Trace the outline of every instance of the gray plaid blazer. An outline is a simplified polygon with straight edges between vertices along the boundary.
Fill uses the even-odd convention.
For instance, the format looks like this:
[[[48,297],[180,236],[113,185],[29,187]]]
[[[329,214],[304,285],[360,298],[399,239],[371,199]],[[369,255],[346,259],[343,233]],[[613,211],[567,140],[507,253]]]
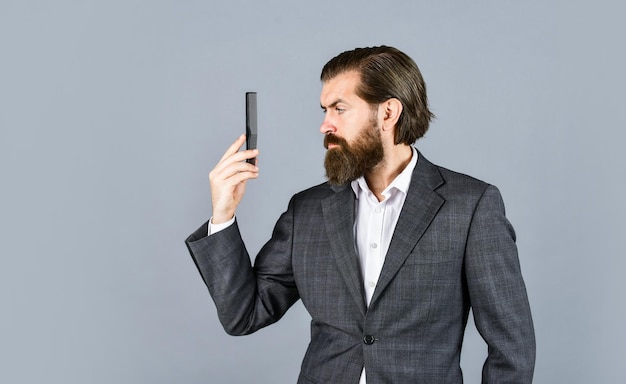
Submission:
[[[366,307],[353,234],[355,195],[349,186],[333,187],[325,183],[296,194],[276,224],[272,237],[258,254],[252,267],[237,224],[208,237],[206,223],[187,239],[186,243],[216,305],[221,322],[227,333],[235,335],[249,334],[280,319],[299,298],[311,315],[311,339],[301,367],[298,383],[358,383],[362,368],[366,367],[368,384],[389,383],[462,383],[460,355],[464,331],[471,306],[477,328],[488,345],[488,356],[483,368],[483,383],[531,383],[535,358],[535,340],[530,310],[518,260],[514,231],[505,216],[503,201],[497,188],[475,179],[434,165],[420,155],[370,306]]]

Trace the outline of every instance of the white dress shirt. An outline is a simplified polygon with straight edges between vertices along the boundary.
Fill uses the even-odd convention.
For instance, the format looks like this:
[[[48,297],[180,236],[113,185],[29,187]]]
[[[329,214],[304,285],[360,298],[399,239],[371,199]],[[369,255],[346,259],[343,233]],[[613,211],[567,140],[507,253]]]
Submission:
[[[235,221],[235,217],[224,223],[218,224],[213,224],[212,221],[212,216],[209,221],[208,230],[208,235],[210,235],[218,232],[232,225]]]
[[[411,160],[405,168],[381,194],[385,197],[380,203],[362,176],[351,183],[356,198],[355,205],[354,238],[363,280],[366,303],[369,306],[379,278],[391,240],[396,225],[408,191],[413,171],[417,163],[417,151],[412,146],[413,154]],[[359,384],[366,384],[365,367],[361,374]]]

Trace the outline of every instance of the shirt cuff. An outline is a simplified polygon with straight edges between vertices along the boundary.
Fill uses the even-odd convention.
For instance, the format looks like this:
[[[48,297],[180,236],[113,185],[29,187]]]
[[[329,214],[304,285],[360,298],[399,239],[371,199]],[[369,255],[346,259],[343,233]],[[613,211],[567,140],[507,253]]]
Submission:
[[[214,234],[227,228],[232,225],[235,221],[235,217],[234,217],[230,220],[224,223],[218,224],[212,224],[212,216],[209,221],[208,228],[208,235]]]

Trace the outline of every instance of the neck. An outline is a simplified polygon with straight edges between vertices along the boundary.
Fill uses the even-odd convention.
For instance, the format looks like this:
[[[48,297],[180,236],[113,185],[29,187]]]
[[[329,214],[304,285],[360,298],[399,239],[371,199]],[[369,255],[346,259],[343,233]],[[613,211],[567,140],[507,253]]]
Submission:
[[[369,171],[364,176],[366,181],[370,189],[375,195],[379,201],[385,200],[382,193],[400,173],[404,170],[411,160],[413,154],[411,146],[404,144],[398,144],[385,149],[384,159],[376,167]]]

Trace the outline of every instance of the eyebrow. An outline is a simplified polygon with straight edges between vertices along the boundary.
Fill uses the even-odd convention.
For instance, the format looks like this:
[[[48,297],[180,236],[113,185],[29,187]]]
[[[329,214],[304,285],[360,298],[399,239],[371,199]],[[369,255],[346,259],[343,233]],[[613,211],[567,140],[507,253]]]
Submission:
[[[327,106],[323,106],[321,103],[320,106],[324,111],[326,109],[335,107],[337,104],[341,103],[345,103],[345,101],[341,99],[338,99],[332,103],[331,104]]]

